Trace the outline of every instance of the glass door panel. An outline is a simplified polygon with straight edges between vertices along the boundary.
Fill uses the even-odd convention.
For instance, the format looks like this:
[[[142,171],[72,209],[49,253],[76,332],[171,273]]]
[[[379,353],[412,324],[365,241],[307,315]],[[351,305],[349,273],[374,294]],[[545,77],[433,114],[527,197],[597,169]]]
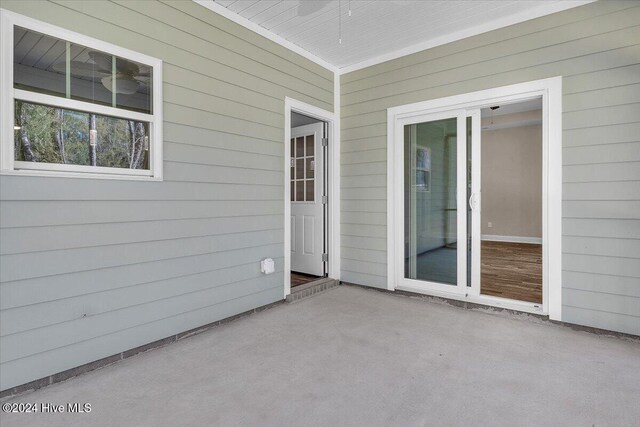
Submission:
[[[480,189],[481,143],[481,113],[479,109],[467,110],[468,117],[467,122],[467,160],[468,164],[467,177],[467,198],[468,202],[466,207],[467,215],[468,257],[467,269],[469,277],[468,284],[469,295],[479,296],[480,290],[480,255],[481,233],[481,193]]]
[[[437,285],[443,285],[451,290],[467,285],[466,240],[467,217],[466,188],[467,161],[466,156],[466,115],[404,125],[404,170],[403,176],[404,200],[404,278],[426,282]],[[457,135],[461,135],[460,144]]]

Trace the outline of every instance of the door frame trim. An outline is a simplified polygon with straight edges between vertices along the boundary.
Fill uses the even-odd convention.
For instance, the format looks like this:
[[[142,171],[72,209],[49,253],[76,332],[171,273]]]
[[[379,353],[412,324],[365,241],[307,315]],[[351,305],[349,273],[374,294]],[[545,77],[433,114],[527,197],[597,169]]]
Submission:
[[[329,259],[328,264],[328,277],[333,279],[340,280],[340,263],[339,257],[340,237],[339,233],[340,213],[339,182],[339,130],[336,124],[336,114],[289,97],[285,97],[284,108],[284,235],[284,298],[291,293],[291,206],[290,195],[291,188],[290,184],[291,174],[290,168],[291,132],[291,113],[296,112],[327,122],[329,129],[328,134],[329,138],[328,155],[326,160],[328,164],[328,211],[328,227],[327,234]]]
[[[543,110],[542,141],[543,149],[543,306],[541,311],[530,310],[529,306],[518,301],[480,296],[439,293],[437,296],[524,311],[548,315],[550,319],[561,321],[562,309],[562,76],[505,86],[393,107],[387,108],[387,290],[401,289],[397,282],[398,266],[396,261],[398,248],[395,241],[403,220],[397,217],[395,206],[398,181],[396,177],[398,166],[398,148],[395,144],[396,120],[414,116],[460,109],[476,109],[506,102],[511,102],[542,96]]]

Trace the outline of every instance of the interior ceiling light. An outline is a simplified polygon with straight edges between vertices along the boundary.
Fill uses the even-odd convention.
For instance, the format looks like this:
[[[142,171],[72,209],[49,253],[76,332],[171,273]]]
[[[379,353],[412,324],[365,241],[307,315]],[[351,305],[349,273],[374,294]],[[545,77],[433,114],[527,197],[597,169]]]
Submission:
[[[494,124],[493,119],[493,112],[501,107],[499,106],[491,106],[493,107],[489,107],[491,111],[491,123],[489,124],[493,125]]]

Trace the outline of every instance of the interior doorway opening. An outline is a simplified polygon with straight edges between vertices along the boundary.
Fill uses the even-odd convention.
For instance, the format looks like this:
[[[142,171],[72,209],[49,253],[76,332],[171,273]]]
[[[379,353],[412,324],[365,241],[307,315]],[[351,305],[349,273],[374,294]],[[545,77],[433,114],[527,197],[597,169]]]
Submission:
[[[291,214],[290,267],[291,289],[328,277],[328,161],[329,127],[328,122],[292,110],[291,114],[290,153],[290,192]]]
[[[481,109],[480,202],[481,253],[480,294],[543,305],[543,261],[542,218],[543,214],[542,199],[542,97],[525,101],[491,106]]]

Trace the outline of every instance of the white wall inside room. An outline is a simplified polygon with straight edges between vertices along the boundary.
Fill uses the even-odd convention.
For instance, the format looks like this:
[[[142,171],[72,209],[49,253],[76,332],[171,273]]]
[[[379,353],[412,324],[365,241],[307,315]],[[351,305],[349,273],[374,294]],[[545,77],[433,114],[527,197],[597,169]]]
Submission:
[[[493,117],[489,114],[483,114],[482,149],[481,155],[482,167],[481,183],[482,191],[482,224],[481,235],[486,236],[502,236],[536,238],[541,238],[542,234],[542,137],[541,110],[528,111],[497,115]]]

